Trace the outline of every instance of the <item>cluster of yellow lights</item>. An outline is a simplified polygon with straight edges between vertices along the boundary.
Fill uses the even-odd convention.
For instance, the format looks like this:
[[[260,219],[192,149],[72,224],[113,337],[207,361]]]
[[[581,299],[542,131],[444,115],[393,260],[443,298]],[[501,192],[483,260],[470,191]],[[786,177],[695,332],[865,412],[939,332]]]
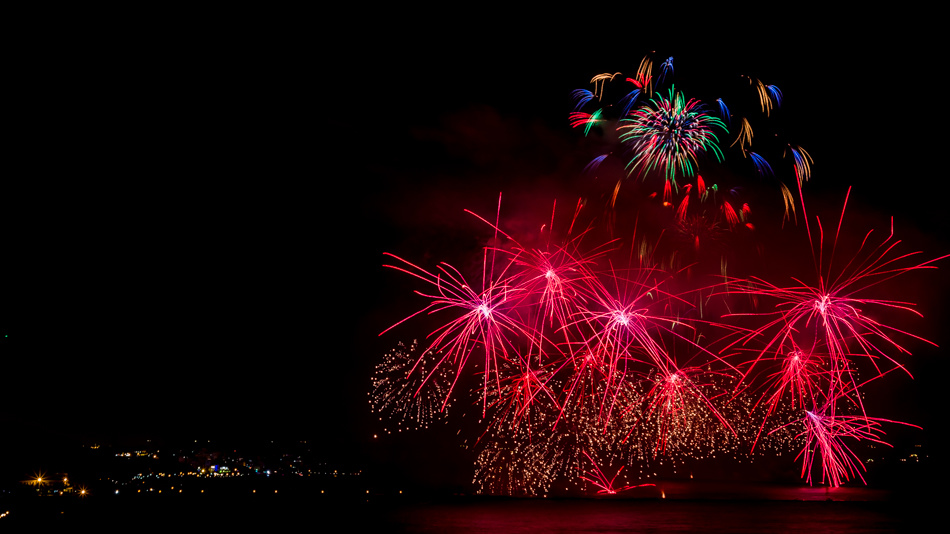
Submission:
[[[385,428],[382,430],[388,434],[405,430],[428,428],[430,424],[445,419],[445,411],[443,407],[449,394],[452,379],[449,366],[437,365],[442,354],[429,351],[424,353],[415,339],[408,348],[401,342],[395,348],[384,354],[382,362],[377,365],[372,380],[372,391],[367,393],[372,410],[380,415],[379,420],[395,422],[396,428]],[[452,404],[447,403],[445,410]]]
[[[762,418],[749,417],[755,400],[742,394],[730,398],[731,402],[713,405],[700,395],[677,394],[668,398],[657,399],[651,396],[651,386],[655,381],[626,384],[618,393],[617,401],[622,407],[609,418],[603,417],[599,402],[581,400],[572,404],[565,414],[539,402],[517,413],[513,410],[499,413],[486,435],[481,439],[473,482],[479,487],[479,493],[534,496],[546,495],[558,480],[583,487],[577,474],[590,469],[590,461],[583,456],[586,450],[601,466],[616,470],[625,465],[638,465],[640,478],[657,478],[658,467],[671,468],[674,474],[679,472],[688,460],[725,457],[741,462],[752,455],[743,445],[760,431]],[[793,428],[789,427],[769,435],[764,431],[754,455],[764,455],[764,448],[777,451],[790,450],[798,445]],[[729,390],[729,384],[715,384],[715,378],[709,378],[694,387],[704,389],[706,399],[715,398],[715,392]],[[605,399],[602,382],[590,381],[578,386],[595,392],[588,399]],[[793,419],[795,414],[780,409],[771,416],[778,426]],[[488,405],[504,408],[504,396],[512,394],[503,388]],[[729,422],[735,434],[709,413],[714,409]],[[637,481],[624,480],[624,485]]]

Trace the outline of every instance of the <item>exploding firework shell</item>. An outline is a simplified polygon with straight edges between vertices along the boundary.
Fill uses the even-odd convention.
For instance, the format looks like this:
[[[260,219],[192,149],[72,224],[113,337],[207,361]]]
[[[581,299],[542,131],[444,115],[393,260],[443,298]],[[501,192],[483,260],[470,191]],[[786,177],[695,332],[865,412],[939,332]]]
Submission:
[[[660,96],[632,112],[629,117],[621,120],[621,140],[626,144],[631,156],[627,171],[645,173],[658,170],[669,182],[675,183],[676,174],[686,177],[693,177],[698,167],[698,158],[709,152],[720,162],[722,157],[714,127],[727,131],[725,124],[718,118],[707,113],[700,101],[693,99],[687,100],[683,94],[671,88],[667,97]]]

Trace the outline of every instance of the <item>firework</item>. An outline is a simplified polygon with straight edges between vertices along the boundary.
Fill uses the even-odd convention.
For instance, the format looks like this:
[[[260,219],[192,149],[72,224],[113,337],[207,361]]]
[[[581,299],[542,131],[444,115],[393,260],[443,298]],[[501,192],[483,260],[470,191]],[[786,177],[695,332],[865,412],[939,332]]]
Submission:
[[[661,86],[668,74],[673,74],[673,63],[674,57],[668,57],[661,65],[661,73],[656,84]]]
[[[654,484],[625,485],[621,487],[615,487],[615,481],[622,471],[624,466],[619,468],[612,478],[608,480],[606,476],[594,460],[593,460],[585,450],[584,455],[593,464],[593,470],[585,475],[581,475],[580,478],[593,484],[599,489],[597,494],[615,494],[639,487],[650,486],[654,486]]]
[[[845,240],[841,239],[847,196],[833,237],[826,238],[820,217],[809,220],[802,192],[815,163],[803,147],[780,141],[784,154],[753,146],[753,122],[762,140],[772,137],[764,118],[781,119],[782,91],[748,75],[740,79],[742,96],[728,95],[735,117],[720,97],[711,111],[673,86],[653,91],[673,79],[673,57],[664,60],[654,83],[652,58],[647,55],[633,76],[614,72],[593,76],[593,89],[576,89],[571,95],[570,124],[597,142],[615,128],[621,146],[604,149],[583,169],[583,179],[591,181],[615,171],[604,161],[623,152],[627,171],[596,193],[579,198],[570,219],[552,217],[521,233],[503,228],[497,217],[494,223],[469,211],[492,231],[491,241],[475,254],[482,268],[475,276],[444,261],[426,269],[390,253],[387,267],[408,275],[425,288],[415,292],[426,301],[419,310],[383,332],[427,317],[439,325],[427,328],[426,341],[392,351],[378,368],[371,400],[375,411],[394,420],[397,429],[424,426],[440,418],[457,396],[471,394],[481,409],[475,480],[481,492],[544,496],[559,483],[607,496],[638,487],[622,481],[630,466],[671,465],[707,458],[748,456],[797,450],[804,480],[837,485],[862,477],[864,467],[850,447],[861,442],[883,443],[881,425],[893,421],[868,417],[862,400],[867,382],[905,369],[900,357],[910,352],[910,341],[930,342],[889,322],[892,314],[919,314],[914,304],[880,294],[892,278],[935,266],[911,253],[899,253],[893,233],[878,241],[868,232],[844,262]],[[798,276],[783,284],[764,276],[729,276],[740,245],[757,238],[745,183],[777,184],[785,207],[782,222],[803,220],[815,276]],[[639,193],[617,199],[622,181],[635,174]],[[736,139],[723,150],[719,137],[734,123]],[[734,167],[725,162],[726,153],[743,156]],[[643,184],[662,176],[663,191]],[[770,214],[756,206],[755,225]],[[736,179],[735,172],[752,176],[746,183]],[[793,174],[798,191],[785,186]],[[765,244],[755,243],[756,252],[765,255]]]
[[[804,438],[805,444],[796,460],[802,460],[802,476],[809,484],[813,483],[812,473],[816,459],[821,458],[821,482],[836,487],[853,478],[857,478],[866,483],[862,474],[865,469],[863,464],[853,450],[847,446],[848,441],[869,441],[887,446],[891,446],[882,440],[883,432],[881,428],[881,422],[896,423],[919,428],[915,425],[860,415],[842,415],[834,413],[836,404],[833,400],[812,411],[805,411],[801,421],[804,429],[798,436]]]
[[[515,428],[525,419],[530,432],[532,412],[551,413],[559,410],[558,403],[555,393],[550,384],[553,374],[551,370],[554,364],[548,364],[539,368],[532,368],[530,356],[524,360],[518,362],[516,370],[505,370],[501,389],[496,392],[496,397],[489,406],[492,410],[498,412],[492,414],[492,420],[496,422],[510,421]],[[545,403],[549,406],[540,406]]]
[[[588,90],[579,89],[572,92],[572,97],[576,102],[575,111],[579,109],[584,106],[587,102],[591,101],[595,96],[592,92]]]
[[[612,73],[604,73],[594,76],[590,81],[590,83],[593,83],[595,87],[594,95],[597,96],[598,100],[602,98],[604,89],[606,82],[615,80],[613,79],[622,74],[620,72]],[[600,91],[597,90],[598,82],[600,85]]]
[[[735,435],[735,431],[713,404],[711,399],[702,390],[710,384],[701,382],[701,378],[704,373],[700,368],[685,368],[679,369],[671,365],[661,369],[652,379],[653,384],[646,396],[648,405],[648,416],[656,421],[659,431],[659,439],[653,456],[665,449],[669,436],[678,425],[684,424],[690,419],[706,419],[712,416],[727,429]]]
[[[743,117],[741,120],[737,138],[730,146],[734,146],[737,142],[743,154],[745,154],[746,149],[751,145],[754,134],[751,126],[747,119]]]
[[[379,420],[395,424],[395,430],[427,428],[431,424],[445,418],[445,410],[450,405],[445,402],[449,394],[448,389],[451,383],[451,376],[444,367],[433,372],[433,366],[442,358],[439,354],[431,352],[421,354],[418,342],[414,340],[408,347],[401,342],[396,347],[385,354],[382,361],[376,367],[372,380],[372,390],[369,394],[372,410],[380,415]],[[387,427],[382,430],[392,434],[393,428]]]
[[[727,124],[729,123],[730,119],[730,115],[729,110],[726,104],[721,97],[717,99],[719,107],[722,120]]]
[[[811,164],[813,161],[810,155],[802,148],[798,146],[793,146],[789,145],[787,150],[791,153],[794,160],[794,167],[795,175],[800,188],[803,182],[809,180],[811,173]]]
[[[500,389],[500,377],[497,372],[500,361],[512,361],[518,358],[518,346],[516,340],[521,336],[533,337],[533,333],[513,316],[506,314],[506,305],[518,298],[520,290],[502,275],[499,279],[490,280],[485,290],[477,293],[456,269],[444,263],[439,265],[439,274],[434,274],[393,255],[387,254],[405,265],[386,265],[391,268],[404,272],[435,286],[437,294],[417,293],[431,301],[427,306],[414,314],[410,318],[423,313],[430,314],[451,310],[460,311],[461,315],[433,331],[429,337],[434,338],[426,352],[440,352],[444,356],[435,366],[453,365],[457,372],[456,379],[461,374],[476,348],[480,348],[483,356],[484,391],[486,395],[493,382],[496,388]],[[484,400],[483,407],[487,405],[487,396]],[[450,395],[454,384],[449,389]]]
[[[577,112],[571,113],[570,119],[572,128],[584,127],[584,132],[585,136],[588,135],[593,125],[602,122],[601,116],[602,110],[598,110],[591,114],[583,112]]]
[[[634,85],[635,89],[626,94],[620,101],[623,105],[622,117],[626,116],[639,97],[650,84],[650,79],[639,77],[636,79],[626,78],[626,81]]]
[[[779,368],[767,374],[758,403],[766,407],[766,414],[752,447],[763,431],[770,414],[784,403],[806,410],[798,422],[806,429],[797,436],[807,442],[798,457],[803,461],[802,475],[810,484],[816,458],[821,458],[821,481],[835,486],[856,477],[863,482],[862,465],[844,440],[868,440],[880,443],[880,419],[869,418],[865,411],[857,358],[869,361],[874,372],[873,381],[894,370],[907,370],[894,356],[909,353],[900,336],[927,342],[923,338],[880,321],[881,311],[902,311],[921,316],[912,303],[876,298],[871,293],[881,289],[883,282],[916,270],[933,267],[932,263],[942,258],[917,263],[911,260],[918,252],[897,255],[893,232],[876,246],[870,244],[871,231],[867,233],[853,256],[839,269],[833,269],[847,201],[847,196],[827,257],[824,232],[820,219],[816,219],[819,231],[818,248],[812,243],[817,283],[811,286],[794,277],[795,286],[781,286],[756,278],[740,283],[737,292],[774,301],[774,311],[750,315],[769,320],[765,324],[741,336],[742,346],[761,337],[764,341],[764,348],[754,351],[754,357],[743,363],[749,367],[743,376],[745,384],[752,382],[751,370],[760,364],[775,362]]]
[[[739,292],[775,300],[774,312],[751,315],[772,318],[766,324],[743,336],[741,340],[744,345],[758,336],[766,336],[768,340],[758,357],[771,353],[777,358],[786,346],[822,343],[827,351],[828,370],[847,382],[853,382],[849,377],[852,367],[849,360],[853,353],[867,357],[879,374],[883,373],[880,361],[886,361],[901,369],[905,369],[886,349],[892,349],[899,353],[910,354],[897,336],[905,336],[931,343],[920,337],[882,322],[866,311],[869,307],[905,311],[921,316],[913,307],[913,303],[871,297],[866,294],[885,281],[915,270],[933,268],[933,263],[947,256],[919,263],[904,264],[920,252],[892,255],[900,241],[893,241],[893,232],[877,246],[869,245],[870,231],[851,259],[838,271],[833,270],[835,252],[847,202],[846,198],[827,264],[824,264],[825,237],[819,218],[819,247],[814,253],[817,283],[812,286],[796,278],[793,286],[779,286],[758,278],[751,278],[740,285]]]
[[[756,170],[759,175],[765,177],[770,177],[774,176],[774,172],[768,162],[761,156],[754,152],[749,152],[749,156],[752,160]]]
[[[710,151],[719,161],[723,157],[718,145],[718,138],[712,128],[717,127],[726,132],[726,125],[718,118],[708,114],[700,101],[693,99],[687,100],[683,94],[671,88],[666,98],[662,96],[639,108],[620,122],[621,140],[627,144],[632,156],[627,168],[631,174],[635,171],[646,172],[657,170],[669,181],[675,185],[677,173],[687,177],[693,176],[698,165],[698,158]]]

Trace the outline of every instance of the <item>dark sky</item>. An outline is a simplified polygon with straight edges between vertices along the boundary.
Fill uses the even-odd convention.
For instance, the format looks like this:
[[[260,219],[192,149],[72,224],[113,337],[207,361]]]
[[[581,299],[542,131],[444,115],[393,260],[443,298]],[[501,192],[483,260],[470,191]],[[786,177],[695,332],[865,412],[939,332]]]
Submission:
[[[448,255],[478,244],[480,227],[462,209],[492,215],[498,196],[527,219],[547,214],[554,199],[566,206],[576,200],[577,180],[591,153],[569,125],[570,93],[601,72],[633,73],[646,51],[675,57],[677,83],[709,91],[739,74],[752,74],[783,89],[782,134],[806,147],[815,159],[811,188],[817,205],[839,210],[847,187],[853,186],[848,215],[858,225],[895,215],[897,234],[930,258],[950,251],[944,229],[943,158],[938,146],[941,49],[926,31],[912,31],[913,18],[856,28],[840,21],[790,20],[779,27],[698,21],[644,36],[633,13],[629,25],[611,16],[539,30],[516,24],[422,25],[345,17],[346,27],[309,26],[278,17],[271,23],[150,41],[132,53],[108,39],[66,59],[81,87],[59,94],[64,130],[51,135],[71,141],[59,176],[29,175],[47,185],[34,192],[51,201],[32,216],[58,222],[36,221],[34,246],[43,249],[42,281],[24,295],[32,314],[7,310],[2,422],[20,430],[79,439],[120,441],[131,437],[268,435],[317,440],[332,451],[366,451],[373,428],[366,401],[371,371],[382,351],[413,336],[406,328],[379,338],[378,333],[420,306],[410,300],[413,286],[382,267],[384,251],[431,264],[443,248]],[[936,380],[923,363],[916,381],[894,375],[895,389],[916,410],[905,417],[914,422],[933,421]],[[930,309],[946,296],[946,282],[935,283],[936,293],[921,286],[943,279],[942,271],[922,273],[913,285],[929,322],[915,330],[946,346],[945,312]],[[921,358],[935,359],[938,352],[924,349]]]

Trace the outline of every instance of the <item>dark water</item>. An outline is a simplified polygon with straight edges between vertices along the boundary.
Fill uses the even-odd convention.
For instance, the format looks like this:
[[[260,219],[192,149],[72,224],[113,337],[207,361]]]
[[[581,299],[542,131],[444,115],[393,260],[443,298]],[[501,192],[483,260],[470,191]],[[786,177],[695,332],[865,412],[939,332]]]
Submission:
[[[92,525],[105,531],[130,530],[149,532],[202,525],[211,528],[260,528],[308,526],[304,531],[352,533],[356,532],[469,534],[474,533],[634,533],[671,532],[747,533],[932,532],[939,530],[929,521],[938,515],[937,497],[921,498],[905,490],[899,493],[857,488],[821,488],[686,483],[639,489],[639,494],[583,499],[506,499],[467,497],[424,498],[415,496],[356,493],[332,496],[310,491],[207,492],[190,495],[174,493],[116,496],[108,495],[90,499],[35,498],[5,503],[13,506],[9,516],[0,518],[0,532],[14,526],[27,527]]]
[[[388,532],[425,533],[628,533],[676,532],[739,533],[803,533],[888,532],[933,531],[920,529],[920,523],[892,503],[887,504],[866,502],[726,501],[578,501],[535,501],[424,505],[413,506],[390,510],[373,520],[375,525]]]
[[[673,482],[650,488],[641,488],[627,494],[603,498],[550,500],[457,499],[453,501],[380,505],[368,522],[376,531],[418,533],[629,533],[676,532],[742,533],[803,533],[812,534],[858,532],[934,532],[939,508],[937,494],[926,492],[915,494],[913,488],[884,491],[864,487],[836,488],[720,483]]]

